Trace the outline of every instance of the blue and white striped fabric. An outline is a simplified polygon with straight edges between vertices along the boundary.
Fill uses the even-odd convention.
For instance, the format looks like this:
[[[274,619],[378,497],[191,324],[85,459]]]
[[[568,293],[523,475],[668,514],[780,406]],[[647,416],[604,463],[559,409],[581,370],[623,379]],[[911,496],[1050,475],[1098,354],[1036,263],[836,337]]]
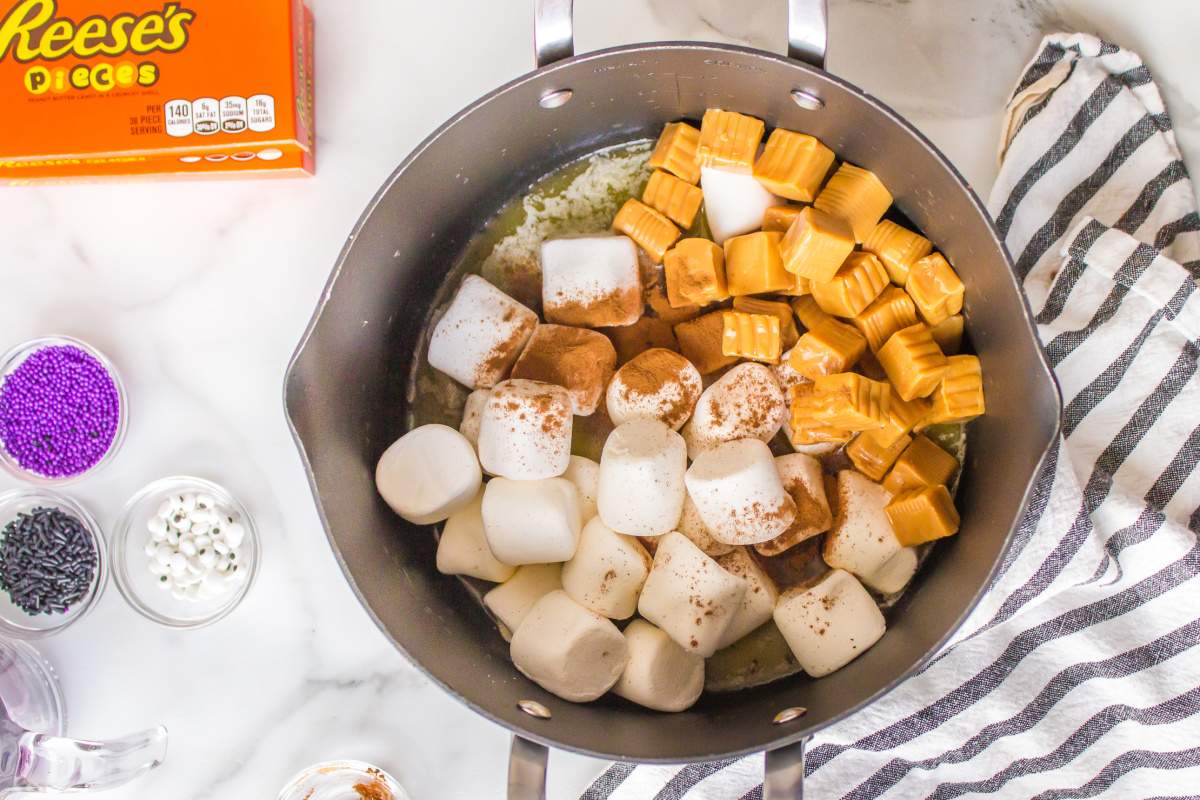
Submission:
[[[1065,398],[1064,437],[1040,474],[1031,505],[996,584],[950,645],[930,665],[884,699],[813,738],[807,763],[809,796],[820,798],[1167,798],[1200,796],[1200,474],[1200,380],[1197,375],[1200,340],[1200,216],[1161,96],[1138,55],[1086,35],[1050,35],[1016,87],[1002,138],[1002,167],[989,203],[1021,276]],[[614,765],[584,795],[589,800],[762,798],[760,757],[731,762],[670,767]]]

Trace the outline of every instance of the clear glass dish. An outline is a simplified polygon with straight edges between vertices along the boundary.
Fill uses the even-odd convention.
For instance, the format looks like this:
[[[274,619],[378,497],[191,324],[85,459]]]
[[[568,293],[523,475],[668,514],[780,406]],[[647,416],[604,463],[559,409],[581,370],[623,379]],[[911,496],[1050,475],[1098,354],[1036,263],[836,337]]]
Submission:
[[[208,480],[187,476],[174,476],[160,479],[145,486],[127,501],[112,531],[113,570],[118,589],[129,604],[146,617],[164,626],[183,629],[203,627],[223,618],[234,610],[249,590],[258,572],[261,546],[252,517],[243,505],[226,489]],[[220,504],[236,512],[245,531],[238,565],[246,576],[226,593],[212,598],[192,600],[178,599],[158,586],[159,578],[147,571],[148,558],[144,548],[151,537],[146,524],[165,500],[174,494],[209,494]]]
[[[50,346],[72,346],[81,349],[102,364],[113,380],[118,396],[119,405],[117,427],[112,441],[103,457],[88,469],[70,476],[50,477],[24,468],[8,450],[0,439],[0,464],[17,477],[32,484],[44,486],[63,486],[74,482],[94,473],[112,461],[124,441],[128,425],[128,399],[121,377],[113,363],[101,352],[83,341],[63,335],[52,335],[31,340],[16,346],[0,357],[0,384],[30,356],[37,351]]]
[[[102,593],[108,577],[108,561],[105,539],[99,526],[89,512],[72,499],[52,491],[43,489],[19,489],[0,493],[0,531],[20,513],[27,513],[38,507],[52,507],[60,509],[79,520],[90,535],[96,550],[97,566],[89,589],[76,605],[65,613],[30,615],[13,603],[8,593],[0,590],[0,634],[22,639],[41,639],[62,631],[89,613]]]
[[[360,761],[343,760],[325,762],[308,767],[295,776],[279,794],[277,800],[411,800],[409,796],[396,780],[386,772]]]

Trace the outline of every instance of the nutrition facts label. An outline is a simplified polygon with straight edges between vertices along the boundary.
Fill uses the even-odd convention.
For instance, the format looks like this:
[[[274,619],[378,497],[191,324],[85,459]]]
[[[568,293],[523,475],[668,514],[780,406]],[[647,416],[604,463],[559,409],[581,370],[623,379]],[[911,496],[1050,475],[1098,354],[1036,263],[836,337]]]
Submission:
[[[183,137],[191,135],[210,135],[220,132],[236,134],[248,131],[261,132],[273,130],[276,124],[275,99],[272,95],[260,94],[248,97],[230,96],[219,99],[208,97],[193,100],[175,99],[165,104],[166,133],[174,137]]]

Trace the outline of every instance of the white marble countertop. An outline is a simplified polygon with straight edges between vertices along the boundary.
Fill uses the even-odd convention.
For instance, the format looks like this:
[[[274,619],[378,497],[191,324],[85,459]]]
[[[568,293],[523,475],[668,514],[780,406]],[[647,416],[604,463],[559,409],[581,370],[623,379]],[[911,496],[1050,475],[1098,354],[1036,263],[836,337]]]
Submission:
[[[166,473],[206,475],[235,491],[251,509],[261,529],[265,559],[259,580],[237,612],[214,627],[193,632],[166,631],[134,613],[111,584],[91,618],[40,647],[58,668],[68,698],[71,735],[99,738],[163,722],[171,731],[168,761],[140,782],[104,795],[113,799],[158,797],[180,800],[272,798],[291,774],[315,761],[348,756],[373,762],[394,773],[418,799],[502,797],[508,741],[506,733],[442,694],[387,643],[353,598],[330,552],[284,421],[281,402],[282,373],[346,235],[379,183],[417,142],[462,105],[531,67],[531,17],[526,2],[316,0],[318,178],[288,182],[148,183],[0,190],[0,265],[5,293],[0,325],[0,348],[51,331],[76,335],[100,346],[120,367],[131,399],[132,423],[123,449],[111,467],[68,490],[110,526],[127,496]],[[1199,6],[1190,0],[988,0],[832,0],[829,68],[892,104],[939,144],[983,195],[991,185],[1001,105],[1042,33],[1065,29],[1093,32],[1141,52],[1161,83],[1190,167],[1200,171]],[[579,51],[642,39],[708,39],[782,50],[783,0],[581,0],[576,43]],[[596,761],[557,753],[551,760],[551,796],[572,797],[604,766]]]

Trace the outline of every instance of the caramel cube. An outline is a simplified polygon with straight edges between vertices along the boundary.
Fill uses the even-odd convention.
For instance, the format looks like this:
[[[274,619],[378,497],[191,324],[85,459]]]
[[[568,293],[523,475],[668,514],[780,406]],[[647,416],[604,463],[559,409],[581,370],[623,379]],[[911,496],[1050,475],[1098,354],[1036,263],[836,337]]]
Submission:
[[[814,282],[831,280],[854,249],[855,244],[852,230],[843,219],[809,205],[800,211],[784,236],[780,248],[785,268],[799,276],[807,278]]]
[[[729,294],[735,296],[776,292],[786,290],[795,285],[794,276],[784,269],[779,250],[780,233],[759,231],[727,239],[724,244],[726,275]]]
[[[888,420],[884,427],[875,433],[882,444],[888,444],[907,435],[928,416],[931,405],[928,400],[920,399],[905,401],[896,394],[894,386],[889,403]]]
[[[793,310],[803,326],[808,330],[812,330],[825,321],[833,320],[834,318],[820,309],[815,300],[810,296],[803,296],[790,301]]]
[[[881,429],[886,423],[891,388],[885,383],[874,381],[856,373],[839,373],[817,377],[813,382],[820,406],[814,415],[817,420],[838,428],[854,431]]]
[[[799,340],[799,333],[795,324],[795,319],[790,305],[786,302],[769,300],[747,296],[741,296],[733,299],[733,310],[756,314],[769,314],[778,318],[780,325],[780,332],[782,345],[785,350],[790,348]]]
[[[654,348],[662,348],[678,352],[679,347],[671,324],[659,318],[643,315],[636,323],[626,326],[600,328],[600,330],[612,343],[616,351],[618,368],[644,351]]]
[[[881,293],[889,283],[886,271],[879,260],[872,254],[860,251],[850,254],[831,279],[823,282],[814,279],[812,286],[812,296],[823,311],[832,315],[850,318],[862,313]]]
[[[911,437],[904,435],[888,443],[881,430],[862,431],[846,448],[846,454],[858,470],[868,477],[877,482],[881,481],[893,464],[911,441]]]
[[[723,351],[724,322],[722,311],[714,311],[694,319],[677,324],[674,330],[682,354],[693,363],[701,374],[707,374],[737,362],[737,357],[725,355]]]
[[[926,436],[917,435],[902,452],[882,484],[890,493],[897,494],[914,489],[937,485],[947,485],[959,467],[957,459]]]
[[[685,230],[691,227],[702,202],[703,194],[700,188],[662,170],[656,170],[651,176],[643,193],[642,202],[660,212]]]
[[[938,485],[909,491],[894,497],[884,510],[890,521],[897,540],[905,547],[914,546],[955,534],[959,530],[960,518],[949,493],[945,486]]]
[[[935,325],[962,311],[965,288],[959,277],[941,253],[935,252],[913,263],[905,287],[925,321],[931,325]]]
[[[964,326],[964,317],[960,314],[956,314],[931,327],[931,334],[943,352],[948,356],[957,354],[961,348]]]
[[[800,213],[803,207],[795,205],[778,205],[769,207],[764,212],[761,229],[767,231],[777,231],[785,233]]]
[[[811,381],[821,376],[844,372],[850,369],[866,349],[867,343],[863,336],[852,327],[831,318],[827,319],[801,336],[795,346],[790,350],[788,363],[791,368]]]
[[[941,382],[933,392],[930,412],[920,423],[922,427],[932,424],[967,421],[986,413],[985,400],[982,382],[982,373],[979,359],[972,355],[956,355],[948,358],[948,365]]]
[[[834,153],[814,137],[777,127],[770,135],[763,151],[754,164],[753,174],[765,188],[773,194],[793,200],[812,202],[834,161]]]
[[[722,349],[723,355],[746,358],[771,363],[778,363],[782,350],[779,320],[774,315],[749,313],[738,311],[723,311],[723,328]]]
[[[718,167],[731,168],[749,173],[752,169],[766,127],[762,120],[735,112],[710,108],[703,114],[696,159],[700,167]]]
[[[660,213],[637,199],[630,198],[619,210],[613,222],[613,229],[619,233],[627,235],[647,253],[653,263],[660,263],[667,251],[681,235],[673,223]]]
[[[932,250],[932,243],[925,237],[888,220],[882,220],[875,227],[867,238],[862,242],[863,249],[876,255],[884,265],[893,283],[902,286],[906,284],[910,269],[916,261],[930,254]]]
[[[697,162],[697,150],[700,138],[700,131],[690,124],[683,122],[672,122],[665,126],[647,163],[651,169],[662,169],[693,185],[700,180],[700,168]]]
[[[815,414],[822,407],[823,402],[817,393],[814,384],[807,383],[793,386],[789,390],[790,414],[789,425],[792,445],[807,445],[825,443],[845,444],[853,436],[853,432],[829,424],[816,419]]]
[[[684,321],[696,318],[702,313],[703,309],[697,304],[688,304],[677,307],[672,306],[665,284],[667,279],[665,275],[648,285],[644,293],[644,299],[653,314],[658,318],[672,326]]]
[[[928,396],[940,383],[948,367],[947,359],[933,339],[928,326],[917,323],[894,333],[876,353],[878,359],[899,396],[905,400]]]
[[[870,234],[892,203],[893,198],[882,182],[873,172],[844,162],[833,175],[817,197],[814,204],[817,208],[842,218],[850,225],[856,242],[863,242]]]
[[[904,290],[893,286],[888,286],[871,304],[852,320],[854,325],[864,335],[872,351],[877,351],[897,331],[915,325],[918,321],[916,309],[914,303]]]
[[[797,297],[811,295],[811,280],[802,276],[794,275],[795,282],[792,288],[779,292],[783,295]]]
[[[681,308],[693,304],[702,306],[727,299],[729,295],[726,280],[724,252],[720,246],[707,239],[699,238],[684,238],[665,254],[664,262],[665,276],[669,301],[673,308]]]

